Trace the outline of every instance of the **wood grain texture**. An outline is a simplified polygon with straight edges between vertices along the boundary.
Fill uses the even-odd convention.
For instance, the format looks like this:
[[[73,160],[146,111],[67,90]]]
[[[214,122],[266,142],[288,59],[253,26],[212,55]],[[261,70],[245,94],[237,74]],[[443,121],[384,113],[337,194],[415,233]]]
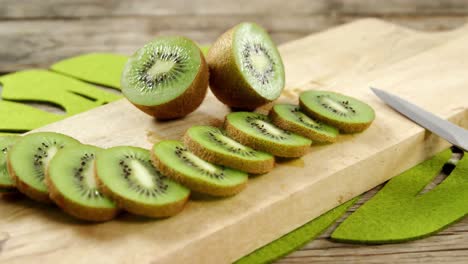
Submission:
[[[417,0],[410,1],[400,0],[383,1],[375,0],[290,0],[286,6],[282,0],[262,1],[251,1],[247,0],[233,1],[198,0],[190,1],[165,1],[143,0],[137,2],[118,0],[91,1],[87,0],[45,0],[41,1],[27,0],[2,0],[0,6],[0,47],[9,47],[0,49],[0,72],[7,72],[34,67],[47,67],[58,60],[93,51],[100,51],[120,53],[128,55],[156,36],[165,34],[184,35],[204,44],[211,43],[226,29],[242,21],[251,21],[261,24],[269,31],[276,42],[281,43],[300,38],[319,31],[364,17],[373,16],[382,17],[392,22],[417,29],[428,30],[437,30],[452,29],[466,23],[468,14],[468,1],[462,0],[437,1]]]
[[[222,263],[231,261],[299,226],[329,209],[375,186],[449,145],[398,115],[375,98],[368,89],[369,84],[396,92],[416,103],[463,126],[468,128],[468,113],[466,104],[468,77],[465,73],[468,61],[468,39],[464,34],[466,27],[455,32],[435,34],[423,34],[375,20],[365,20],[280,46],[286,67],[288,89],[281,99],[285,101],[296,100],[298,91],[309,88],[338,90],[365,100],[377,110],[377,120],[366,132],[353,136],[341,136],[338,143],[327,146],[314,147],[298,167],[297,162],[280,164],[272,173],[253,179],[246,190],[233,198],[210,202],[193,200],[179,216],[160,221],[145,221],[126,216],[105,224],[92,226],[78,224],[56,210],[40,206],[25,200],[0,204],[0,231],[5,237],[0,258],[1,263],[19,263],[31,260],[52,263],[57,260],[75,263],[98,260],[103,263],[123,262]],[[209,95],[201,108],[183,120],[159,124],[124,101],[116,102],[43,128],[66,133],[76,137],[84,142],[106,147],[118,144],[127,144],[148,147],[155,141],[165,138],[178,138],[192,124],[219,124],[227,109]],[[328,251],[323,247],[318,251],[324,257]]]

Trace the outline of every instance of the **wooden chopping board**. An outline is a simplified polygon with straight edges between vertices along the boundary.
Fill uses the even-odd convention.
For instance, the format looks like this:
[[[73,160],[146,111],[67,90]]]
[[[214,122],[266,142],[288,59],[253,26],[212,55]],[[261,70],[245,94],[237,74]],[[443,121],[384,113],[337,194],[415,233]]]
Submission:
[[[310,89],[329,89],[349,94],[367,102],[376,110],[377,118],[371,127],[362,134],[341,136],[336,144],[311,147],[310,153],[300,159],[281,163],[271,173],[251,179],[246,190],[236,196],[226,199],[190,201],[184,211],[177,216],[162,220],[149,220],[125,214],[110,222],[101,224],[86,224],[74,220],[52,207],[39,205],[26,199],[14,201],[0,201],[0,263],[229,263],[311,220],[328,210],[366,191],[418,163],[449,145],[391,110],[370,93],[368,87],[373,86],[396,93],[429,110],[464,127],[468,127],[468,44],[467,27],[451,32],[427,34],[406,29],[374,19],[366,19],[283,45],[280,49],[286,66],[287,88],[279,101],[295,102],[300,91]],[[158,122],[140,112],[124,100],[107,105],[47,126],[37,130],[61,132],[75,137],[85,143],[106,147],[118,145],[134,145],[148,148],[158,140],[179,138],[188,127],[197,124],[219,125],[228,110],[210,94],[202,106],[195,112],[184,119],[170,122]]]

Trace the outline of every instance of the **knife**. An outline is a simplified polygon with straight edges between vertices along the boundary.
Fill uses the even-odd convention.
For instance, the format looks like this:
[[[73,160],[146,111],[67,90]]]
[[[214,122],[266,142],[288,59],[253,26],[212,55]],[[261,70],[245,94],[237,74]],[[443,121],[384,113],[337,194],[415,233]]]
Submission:
[[[371,87],[370,89],[383,101],[397,111],[424,128],[443,138],[449,142],[465,151],[468,151],[468,131],[446,120],[442,119],[427,111],[397,96],[381,90]]]

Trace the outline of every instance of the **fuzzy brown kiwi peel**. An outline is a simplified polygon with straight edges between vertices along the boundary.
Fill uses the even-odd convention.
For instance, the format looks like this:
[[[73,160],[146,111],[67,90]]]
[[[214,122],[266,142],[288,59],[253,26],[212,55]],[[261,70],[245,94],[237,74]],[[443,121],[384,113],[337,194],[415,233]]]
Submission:
[[[209,75],[208,66],[202,53],[198,46],[188,38],[182,37],[159,37],[138,50],[128,61],[123,71],[121,81],[122,91],[124,95],[131,103],[144,112],[160,120],[180,118],[194,111],[202,102],[207,93]]]

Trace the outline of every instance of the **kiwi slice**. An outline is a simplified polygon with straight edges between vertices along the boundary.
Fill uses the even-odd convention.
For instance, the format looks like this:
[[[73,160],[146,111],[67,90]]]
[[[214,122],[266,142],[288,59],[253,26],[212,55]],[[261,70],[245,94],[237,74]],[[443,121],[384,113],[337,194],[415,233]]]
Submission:
[[[8,192],[15,191],[15,185],[13,180],[10,176],[7,169],[6,159],[8,151],[11,149],[12,145],[16,143],[20,138],[19,136],[3,136],[1,137],[0,138],[0,189],[3,193]]]
[[[101,191],[113,199],[119,207],[135,214],[151,217],[166,217],[174,215],[178,213],[182,210],[190,195],[190,190],[166,177],[152,165],[149,151],[142,148],[127,146],[115,147],[99,152],[96,158],[96,170],[98,183]]]
[[[17,189],[32,199],[42,202],[51,202],[47,187],[44,181],[45,171],[51,160],[58,151],[66,147],[79,144],[79,141],[63,134],[51,132],[39,132],[26,135],[19,139],[17,143],[9,150],[7,157],[7,165],[9,173],[15,183]]]
[[[170,140],[165,140],[157,143],[153,146],[152,153],[152,159],[155,166],[164,174],[183,184],[194,191],[214,196],[228,196],[233,195],[239,192],[246,186],[248,179],[248,174],[240,171],[215,165],[200,158],[188,150],[180,141]]]
[[[183,37],[172,36],[174,37],[160,37],[155,39],[141,48],[129,59],[124,68],[121,79],[121,85],[124,96],[133,104],[141,110],[159,119],[171,119],[185,116],[195,110],[202,102],[206,94],[208,83],[208,68],[203,55],[198,46],[190,39]]]
[[[228,137],[223,130],[216,127],[208,126],[194,126],[187,130],[184,136],[184,143],[187,148],[196,155],[209,162],[229,167],[254,174],[260,174],[268,172],[272,170],[275,162],[273,156],[264,152],[257,151],[238,142]]]
[[[97,154],[101,149],[93,146],[85,145],[77,145],[75,146],[70,146],[57,152],[57,153],[49,163],[46,173],[45,181],[48,187],[50,198],[63,210],[67,213],[80,219],[92,221],[104,221],[112,219],[117,215],[118,211],[115,203],[101,193],[98,189],[95,174],[95,165],[94,161]]]
[[[257,113],[249,112],[234,112],[226,115],[225,126],[226,132],[228,136],[254,149],[267,152],[279,157],[285,157],[289,158],[302,156],[306,154],[311,144],[311,140],[291,132],[282,129],[272,124],[268,116]]]
[[[324,91],[316,91],[312,90],[301,93],[299,98],[301,110],[306,114],[311,117],[331,125],[337,128],[344,133],[354,133],[363,131],[369,126],[375,118],[374,110],[367,104],[355,98],[334,92]]]
[[[217,98],[225,104],[232,107],[246,109],[253,109],[276,99],[280,96],[285,84],[285,75],[283,63],[280,55],[275,45],[265,30],[256,24],[250,23],[241,23],[229,30],[219,37],[209,50],[207,57],[207,61],[210,69],[210,87]]]
[[[318,142],[335,142],[338,134],[338,129],[337,129],[322,122],[311,118],[301,112],[299,106],[288,104],[275,104],[269,114],[273,124],[285,130],[293,132]]]

